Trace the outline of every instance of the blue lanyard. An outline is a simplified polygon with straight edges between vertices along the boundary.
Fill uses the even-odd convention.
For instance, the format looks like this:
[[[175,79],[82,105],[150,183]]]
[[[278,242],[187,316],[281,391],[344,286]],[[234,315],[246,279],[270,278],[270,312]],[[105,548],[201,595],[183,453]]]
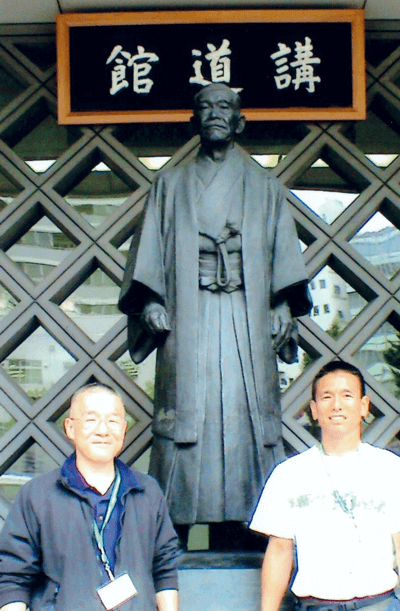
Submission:
[[[111,570],[110,563],[104,547],[104,530],[117,503],[117,499],[121,481],[121,477],[118,469],[117,468],[116,475],[106,513],[101,529],[100,531],[94,518],[93,523],[93,532],[100,554],[101,560],[108,575],[111,581],[114,581],[114,576]]]

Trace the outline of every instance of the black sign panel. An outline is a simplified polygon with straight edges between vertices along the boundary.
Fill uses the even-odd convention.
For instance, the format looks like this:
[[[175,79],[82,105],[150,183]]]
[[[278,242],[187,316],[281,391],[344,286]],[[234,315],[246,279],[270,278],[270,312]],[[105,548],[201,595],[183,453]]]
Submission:
[[[91,119],[109,117],[109,122],[116,122],[116,117],[121,116],[130,121],[145,111],[149,120],[158,120],[165,113],[165,120],[182,120],[193,106],[193,97],[200,87],[212,82],[224,83],[240,92],[243,109],[258,110],[266,109],[274,114],[281,109],[292,112],[345,109],[354,114],[357,93],[354,86],[353,21],[267,21],[261,22],[229,23],[139,23],[99,25],[70,25],[68,31],[68,79],[69,91],[68,116],[86,117],[87,122],[97,122]],[[290,13],[307,13],[307,11],[293,11]],[[284,11],[271,11],[277,13],[288,13]],[[345,11],[354,14],[360,11]],[[208,11],[214,14],[222,11]]]

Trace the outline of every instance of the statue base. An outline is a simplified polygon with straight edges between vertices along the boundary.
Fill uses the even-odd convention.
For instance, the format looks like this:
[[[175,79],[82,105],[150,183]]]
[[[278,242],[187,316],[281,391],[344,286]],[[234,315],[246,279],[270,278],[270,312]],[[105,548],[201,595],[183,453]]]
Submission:
[[[260,608],[260,574],[263,554],[258,552],[187,552],[182,555],[179,573],[179,581],[180,611],[253,611]],[[281,611],[291,611],[293,603],[293,598],[289,593],[281,606]]]

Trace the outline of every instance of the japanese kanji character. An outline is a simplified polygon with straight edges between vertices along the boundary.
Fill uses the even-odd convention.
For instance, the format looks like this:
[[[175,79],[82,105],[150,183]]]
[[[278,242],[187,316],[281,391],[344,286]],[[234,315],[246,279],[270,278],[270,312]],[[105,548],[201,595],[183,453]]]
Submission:
[[[292,78],[289,74],[283,74],[289,70],[287,55],[291,53],[291,48],[282,43],[278,43],[278,51],[270,55],[271,59],[273,59],[277,67],[276,71],[278,75],[274,77],[277,89],[283,89],[289,86],[291,82]]]
[[[126,66],[123,59],[117,56],[120,55],[126,60],[128,60],[132,57],[130,53],[122,50],[122,45],[116,45],[112,51],[106,62],[106,65],[110,64],[111,62],[115,60],[116,65],[114,65],[111,75],[111,83],[110,94],[114,95],[123,89],[129,86],[129,84],[125,77],[126,77]]]
[[[211,43],[207,43],[207,47],[209,51],[204,57],[209,61],[211,76],[211,80],[207,80],[202,73],[202,61],[199,59],[194,61],[193,66],[195,73],[189,80],[190,83],[198,84],[203,86],[218,82],[229,83],[231,78],[230,63],[231,61],[228,56],[232,53],[229,47],[230,43],[228,39],[223,39],[221,46],[217,49],[215,45]],[[201,57],[202,54],[200,50],[196,49],[192,49],[192,55],[195,57]]]
[[[146,52],[143,46],[137,45],[137,54],[131,57],[128,62],[128,66],[133,66],[133,90],[137,93],[149,93],[154,83],[152,79],[148,78],[145,78],[149,73],[152,67],[149,62],[159,62],[159,57],[154,53],[150,52]]]
[[[307,91],[311,93],[315,92],[315,83],[321,81],[320,77],[314,75],[314,69],[312,64],[320,64],[321,62],[320,58],[313,57],[313,46],[309,37],[305,37],[305,45],[299,42],[295,42],[296,50],[295,56],[297,61],[291,62],[291,66],[296,68],[296,76],[293,80],[295,90],[299,89],[301,83],[308,83]]]

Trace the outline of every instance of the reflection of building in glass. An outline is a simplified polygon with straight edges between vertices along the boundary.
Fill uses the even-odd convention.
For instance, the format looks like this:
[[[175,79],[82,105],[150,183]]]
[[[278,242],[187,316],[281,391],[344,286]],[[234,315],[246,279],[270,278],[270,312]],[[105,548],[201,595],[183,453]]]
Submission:
[[[51,335],[47,330],[39,326],[33,333],[13,350],[1,364],[9,376],[34,400],[40,397],[58,381],[75,363],[75,359]],[[118,308],[119,287],[103,269],[96,268],[83,283],[60,304],[60,309],[71,319],[96,343],[122,316]],[[35,285],[41,282],[77,246],[49,218],[43,217],[8,250],[7,254]],[[14,499],[19,487],[33,476],[54,468],[57,464],[37,443],[33,443],[9,469],[0,478],[0,496],[10,501]],[[138,366],[134,365],[127,353],[119,367],[130,377],[147,385],[154,375],[154,363],[140,368],[140,377]],[[17,299],[0,283],[0,319],[4,318],[18,303]],[[5,409],[0,406],[0,437],[10,429],[15,421]],[[98,225],[100,217],[104,218],[104,214],[98,214],[90,219]]]
[[[39,327],[29,338],[22,343],[2,362],[2,366],[11,378],[32,398],[36,399],[41,396],[55,383],[62,377],[75,362],[74,358],[43,328]]]
[[[400,268],[400,230],[386,222],[387,226],[375,231],[367,231],[357,234],[351,241],[351,245],[368,261],[373,265],[388,279],[393,278]],[[396,341],[396,330],[389,322],[385,322],[360,349],[356,356],[357,359],[375,379],[381,383],[391,392],[397,396],[399,391],[394,383],[392,372],[384,357],[384,353],[390,346],[390,342]]]
[[[326,332],[335,337],[357,316],[367,303],[365,299],[330,267],[326,266],[310,281],[310,289],[314,306],[310,317]],[[387,278],[393,278],[400,268],[400,231],[389,223],[383,216],[377,213],[373,218],[380,216],[375,225],[377,229],[373,231],[365,231],[366,228],[374,229],[372,220],[364,227],[364,231],[356,234],[350,241],[351,246],[362,256],[373,265]],[[390,346],[389,342],[396,340],[396,330],[389,322],[385,322],[358,351],[354,356],[365,370],[390,391],[397,396],[398,390],[394,384],[392,372],[384,357],[384,353]],[[302,372],[306,357],[300,350],[299,364],[289,365],[278,362],[281,390],[285,390]],[[337,217],[337,208],[329,211],[328,217],[324,212],[320,215],[328,222],[330,213]]]
[[[325,331],[333,335],[340,333],[346,325],[348,325],[351,319],[351,306],[353,295],[358,295],[353,290],[334,270],[326,265],[311,281],[309,286],[313,303],[313,308],[310,315],[314,322]],[[278,359],[278,366],[280,385],[282,391],[286,390],[294,380],[298,378],[306,366],[307,355],[299,348],[299,358],[298,363],[287,365]]]
[[[37,443],[34,443],[19,457],[5,473],[0,476],[0,496],[10,501],[14,500],[18,492],[20,486],[24,484],[35,476],[50,470],[56,468],[57,464]]]
[[[17,304],[17,300],[15,298],[10,292],[6,290],[4,286],[0,282],[0,320],[5,317],[8,313],[12,311]]]
[[[108,274],[101,269],[96,269],[60,306],[63,312],[69,317],[95,342],[99,340],[122,316],[117,305],[119,292],[119,288]]]
[[[43,395],[76,361],[44,328],[39,327],[4,360],[2,365],[7,372],[23,389],[28,395],[35,399]],[[60,304],[60,309],[70,318],[95,342],[102,338],[109,329],[123,316],[117,307],[119,292],[119,288],[114,281],[103,269],[96,268],[85,281]],[[48,217],[43,217],[6,252],[16,265],[36,284],[43,280],[76,246]],[[154,358],[139,368],[133,364],[128,354],[118,364],[120,368],[146,390],[154,375]],[[0,319],[8,314],[18,302],[0,283]],[[127,243],[124,248],[129,248]]]
[[[123,204],[126,198],[114,198],[108,197],[106,200],[98,198],[80,198],[71,196],[65,198],[68,203],[72,205],[75,210],[81,214],[86,221],[96,228],[121,205]],[[100,173],[95,172],[96,176]],[[130,194],[129,190],[127,194],[128,196]]]
[[[365,232],[361,234],[356,234],[350,243],[357,251],[362,256],[373,265],[381,271],[386,278],[392,278],[400,268],[400,232],[396,227],[388,226],[374,232]]]
[[[320,327],[326,331],[335,323],[342,327],[349,323],[349,311],[347,291],[351,288],[333,270],[326,266],[312,279],[309,286],[314,306],[310,315]],[[317,215],[329,225],[333,222],[358,195],[352,194],[345,194],[349,201],[346,205],[337,198],[342,195],[338,192],[331,192],[312,190],[292,190],[293,193],[303,201]],[[278,368],[280,387],[283,393],[291,384],[295,380],[300,376],[306,365],[307,355],[303,350],[299,349],[299,357],[298,362],[291,365],[285,364],[278,358]]]
[[[326,331],[332,329],[335,324],[341,329],[348,324],[350,320],[349,301],[349,285],[333,270],[326,265],[313,279],[310,283],[310,290],[313,301],[313,309],[310,315],[320,327]]]
[[[2,365],[10,376],[33,398],[41,397],[76,361],[44,328],[39,327],[6,358]],[[121,317],[117,304],[119,288],[111,278],[101,269],[96,269],[59,307],[94,341],[100,339]],[[75,245],[49,218],[43,217],[7,251],[8,255],[21,270],[36,284],[43,280],[62,260],[70,254]],[[0,313],[3,317],[15,304],[13,296],[0,286]]]

